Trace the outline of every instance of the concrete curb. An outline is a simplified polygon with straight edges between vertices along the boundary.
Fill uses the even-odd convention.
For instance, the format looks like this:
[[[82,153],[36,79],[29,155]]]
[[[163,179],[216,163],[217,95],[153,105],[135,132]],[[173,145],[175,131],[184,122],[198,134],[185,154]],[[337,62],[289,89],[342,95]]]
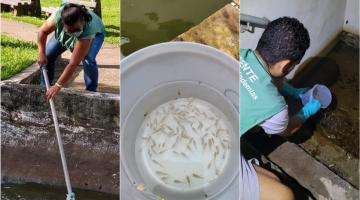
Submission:
[[[359,199],[359,190],[356,189],[343,179],[334,173],[321,163],[314,158],[308,154],[301,148],[295,144],[288,142],[286,142],[281,145],[269,155],[270,160],[282,168],[289,175],[294,178],[303,186],[311,191],[314,196],[318,199],[332,199],[336,200],[345,199],[343,200]]]

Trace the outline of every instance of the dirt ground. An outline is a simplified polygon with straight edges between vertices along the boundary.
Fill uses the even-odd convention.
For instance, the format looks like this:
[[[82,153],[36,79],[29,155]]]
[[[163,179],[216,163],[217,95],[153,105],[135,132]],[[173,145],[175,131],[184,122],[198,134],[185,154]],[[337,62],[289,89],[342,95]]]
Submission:
[[[327,109],[322,111],[318,117],[313,134],[308,140],[301,144],[302,147],[332,170],[358,188],[359,187],[358,168],[359,146],[359,61],[359,48],[350,46],[346,41],[340,40],[326,57],[335,61],[339,68],[339,73],[336,82],[329,87],[333,95],[333,104]]]

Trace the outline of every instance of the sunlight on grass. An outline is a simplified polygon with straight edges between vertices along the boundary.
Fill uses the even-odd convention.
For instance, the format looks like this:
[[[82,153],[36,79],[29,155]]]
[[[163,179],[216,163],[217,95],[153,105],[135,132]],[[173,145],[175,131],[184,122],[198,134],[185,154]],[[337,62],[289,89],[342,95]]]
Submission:
[[[4,35],[1,35],[1,80],[5,80],[9,78],[15,74],[21,71],[31,64],[37,60],[37,45],[31,42],[23,41]]]

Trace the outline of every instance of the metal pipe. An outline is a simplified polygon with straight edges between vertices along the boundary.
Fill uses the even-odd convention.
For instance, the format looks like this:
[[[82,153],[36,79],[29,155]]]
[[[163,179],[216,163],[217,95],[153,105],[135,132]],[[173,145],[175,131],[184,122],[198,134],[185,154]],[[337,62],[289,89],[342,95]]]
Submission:
[[[270,21],[270,20],[264,17],[264,18],[257,17],[245,14],[240,14],[240,23],[245,25],[249,25],[253,27],[263,28],[267,28],[266,27]]]
[[[50,99],[49,101],[51,109],[53,119],[55,128],[56,135],[58,143],[63,170],[65,178],[66,185],[68,194],[67,195],[67,200],[75,200],[75,196],[72,190],[70,179],[67,166],[66,159],[63,147],[63,143],[62,138],[60,132],[57,116],[53,99]],[[41,68],[45,82],[46,88],[46,90],[49,90],[50,86],[49,82],[46,68],[43,65]]]

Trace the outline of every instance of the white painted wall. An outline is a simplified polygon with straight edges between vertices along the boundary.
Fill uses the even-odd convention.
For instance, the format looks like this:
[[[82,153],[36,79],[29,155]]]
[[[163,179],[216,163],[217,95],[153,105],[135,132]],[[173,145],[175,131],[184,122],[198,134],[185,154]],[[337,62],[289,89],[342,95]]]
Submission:
[[[241,0],[241,13],[247,14],[259,17],[265,17],[271,20],[273,20],[283,16],[288,16],[297,18],[303,23],[310,33],[311,44],[302,61],[303,63],[307,58],[315,56],[321,52],[343,29],[346,4],[346,0],[270,0]],[[247,32],[240,35],[240,44],[241,48],[255,48],[258,40],[264,29],[255,29],[255,33],[252,34]],[[290,79],[293,78],[295,70],[286,77]]]
[[[353,33],[359,35],[359,0],[347,0],[346,3],[345,18],[344,22],[344,26],[343,26],[345,31]]]

